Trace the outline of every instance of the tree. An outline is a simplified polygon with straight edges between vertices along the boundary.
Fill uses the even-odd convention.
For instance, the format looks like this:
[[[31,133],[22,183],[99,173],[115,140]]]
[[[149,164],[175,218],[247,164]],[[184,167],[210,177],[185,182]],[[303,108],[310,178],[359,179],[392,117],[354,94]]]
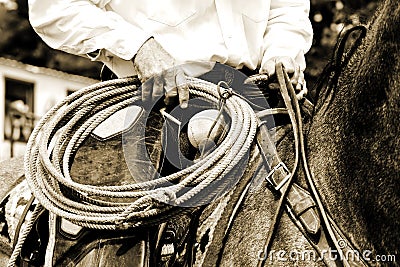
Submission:
[[[28,16],[27,1],[22,0],[18,0],[18,9],[12,10],[7,9],[5,5],[0,5],[0,37],[0,56],[13,59],[27,64],[31,64],[36,66],[52,68],[73,74],[82,75],[98,79],[102,64],[98,62],[93,62],[88,59],[55,50],[47,46],[34,31],[28,20]]]

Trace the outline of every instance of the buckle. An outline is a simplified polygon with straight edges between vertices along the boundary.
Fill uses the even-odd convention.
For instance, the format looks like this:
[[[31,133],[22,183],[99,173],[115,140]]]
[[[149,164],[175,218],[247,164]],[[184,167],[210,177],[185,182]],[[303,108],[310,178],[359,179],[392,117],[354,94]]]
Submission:
[[[273,186],[276,191],[279,191],[283,186],[289,179],[291,176],[291,174],[288,169],[286,165],[281,161],[272,169],[266,177],[265,179]],[[271,180],[273,174],[279,169],[283,169],[283,171],[287,173],[287,174],[283,180],[277,185],[274,184],[276,184],[275,181]]]

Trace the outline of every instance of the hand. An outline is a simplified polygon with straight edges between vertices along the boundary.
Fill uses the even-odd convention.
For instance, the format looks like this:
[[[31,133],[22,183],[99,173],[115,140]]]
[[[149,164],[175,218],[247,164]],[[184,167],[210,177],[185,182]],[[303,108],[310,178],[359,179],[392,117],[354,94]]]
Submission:
[[[183,109],[187,107],[189,98],[189,89],[184,72],[176,63],[175,59],[154,39],[150,37],[142,46],[138,51],[136,55],[132,60],[138,75],[142,83],[142,100],[155,102],[156,101],[165,94],[165,103],[168,105],[172,104],[174,99],[178,96],[180,105]]]
[[[283,57],[274,57],[267,61],[264,66],[260,70],[260,74],[267,74],[271,78],[275,75],[275,67],[277,63],[282,63],[285,69],[288,74],[293,85],[296,91],[300,92],[298,97],[303,97],[307,92],[303,71],[300,70],[299,64],[295,62],[295,60],[289,57],[281,56]],[[279,84],[271,79],[268,87],[271,89],[279,89]]]

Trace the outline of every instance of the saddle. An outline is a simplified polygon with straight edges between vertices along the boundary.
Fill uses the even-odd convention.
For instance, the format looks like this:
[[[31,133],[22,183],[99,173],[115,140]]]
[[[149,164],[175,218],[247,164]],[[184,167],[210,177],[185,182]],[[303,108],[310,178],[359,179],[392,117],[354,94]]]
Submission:
[[[132,184],[152,180],[159,175],[165,176],[181,169],[188,167],[195,158],[197,151],[189,145],[186,128],[180,130],[175,122],[178,118],[184,126],[193,114],[214,107],[210,102],[199,100],[183,111],[178,109],[169,114],[162,106],[156,106],[149,112],[138,106],[133,105],[115,112],[93,130],[74,153],[70,173],[74,181],[80,184],[110,186]],[[17,263],[21,266],[41,266],[47,263],[56,266],[179,266],[190,265],[193,260],[192,251],[195,236],[192,230],[197,228],[201,206],[175,216],[171,220],[155,225],[144,226],[130,230],[109,231],[92,229],[79,226],[63,218],[42,210],[27,237],[21,250]],[[27,204],[18,224],[16,236],[11,236],[15,247],[18,232],[22,232],[25,217],[30,215],[37,203],[29,202],[29,195],[23,203]],[[21,196],[17,196],[12,203],[7,203],[9,211],[21,203]],[[28,192],[26,183],[20,191]],[[102,196],[100,200],[108,200]],[[9,222],[11,226],[16,222]]]
[[[131,106],[115,112],[95,128],[90,133],[73,153],[73,161],[70,167],[71,176],[76,183],[88,185],[119,186],[151,181],[158,175],[165,176],[190,166],[190,160],[194,160],[196,156],[195,152],[188,142],[184,127],[176,123],[177,118],[184,125],[192,115],[202,110],[215,107],[207,101],[192,105],[191,109],[170,116],[157,105],[149,112],[138,106]],[[163,220],[158,224],[143,225],[132,230],[123,228],[116,231],[89,229],[75,224],[63,218],[42,210],[28,235],[18,259],[20,266],[40,266],[44,264],[59,266],[190,266],[194,261],[195,245],[195,234],[192,229],[197,229],[199,218],[204,205],[194,208],[188,208],[186,212],[180,213],[167,221]],[[270,166],[271,171],[266,178],[272,190],[284,196],[289,208],[305,232],[313,237],[321,232],[321,224],[314,200],[306,190],[293,182],[290,187],[286,186],[292,174],[277,155],[265,124],[260,123],[256,144],[264,161]],[[101,196],[94,200],[100,203],[109,199]],[[240,177],[243,173],[233,171],[230,175]],[[64,194],[74,194],[61,186]],[[272,115],[259,112],[259,117]],[[211,197],[215,199],[220,195],[216,195]],[[163,146],[168,148],[162,150]]]
[[[169,222],[158,225],[143,227],[133,230],[108,231],[85,228],[77,225],[61,217],[52,215],[44,209],[36,220],[33,229],[29,234],[21,251],[18,266],[43,266],[45,262],[50,262],[52,266],[161,266],[175,263],[177,267],[179,263],[190,262],[190,253],[187,248],[192,240],[188,233],[188,228],[193,228],[192,224],[196,222],[196,214],[191,213],[179,215]],[[160,112],[152,111],[147,115],[143,108],[138,106],[130,106],[113,114],[91,132],[74,154],[74,158],[71,168],[71,175],[75,182],[88,185],[122,185],[152,180],[159,172],[164,174],[173,171],[159,164],[169,164],[160,160],[162,156],[161,142],[166,135],[171,135],[162,127],[164,120]],[[29,210],[22,214],[20,225],[24,220],[26,215],[34,209],[35,204],[30,203]],[[183,149],[188,156],[188,146]]]

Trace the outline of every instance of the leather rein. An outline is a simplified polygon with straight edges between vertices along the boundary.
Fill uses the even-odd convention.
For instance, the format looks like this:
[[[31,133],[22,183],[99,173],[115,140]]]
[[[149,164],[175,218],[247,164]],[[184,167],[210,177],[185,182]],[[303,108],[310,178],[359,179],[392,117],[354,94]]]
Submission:
[[[276,65],[276,74],[280,86],[280,90],[286,108],[277,108],[257,112],[258,122],[258,132],[255,141],[262,161],[259,167],[264,167],[269,173],[265,178],[268,188],[272,188],[273,193],[280,196],[277,202],[277,206],[270,225],[262,251],[264,255],[259,255],[258,266],[264,266],[268,257],[284,209],[286,209],[289,216],[294,223],[316,251],[320,257],[317,261],[322,261],[328,266],[368,266],[360,254],[341,231],[329,214],[321,199],[308,166],[305,139],[303,133],[302,111],[311,115],[310,107],[312,104],[305,98],[301,106],[290,80],[281,63]],[[283,113],[289,116],[294,136],[294,164],[290,170],[280,158],[265,123],[261,120],[264,116]],[[238,187],[236,199],[231,197],[230,201],[234,201],[234,206],[225,211],[230,218],[223,227],[225,229],[218,255],[217,266],[221,264],[226,242],[236,217],[249,190],[251,181],[246,180]],[[301,187],[294,181],[301,163],[302,164],[309,190]]]
[[[267,159],[272,158],[273,166],[266,180],[269,181],[274,188],[280,195],[277,208],[267,235],[263,250],[265,257],[258,262],[258,266],[264,266],[272,245],[273,239],[278,227],[281,215],[286,206],[289,216],[321,257],[327,266],[368,266],[361,256],[341,231],[330,216],[321,199],[308,165],[307,159],[305,139],[303,133],[303,125],[300,104],[290,80],[281,63],[276,64],[276,73],[280,88],[281,93],[289,116],[294,135],[295,155],[294,164],[290,172],[283,162],[279,158],[277,154],[273,155],[276,151],[271,154],[271,150],[267,150],[258,143],[261,153],[263,159],[271,166]],[[296,215],[296,211],[289,205],[285,205],[286,202],[294,185],[294,178],[299,168],[300,164],[302,164],[311,197],[315,202],[315,206],[321,219],[321,232],[310,233],[308,225]],[[348,258],[349,253],[356,253],[359,257]],[[329,256],[335,253],[335,257]],[[275,181],[279,181],[278,186]]]

